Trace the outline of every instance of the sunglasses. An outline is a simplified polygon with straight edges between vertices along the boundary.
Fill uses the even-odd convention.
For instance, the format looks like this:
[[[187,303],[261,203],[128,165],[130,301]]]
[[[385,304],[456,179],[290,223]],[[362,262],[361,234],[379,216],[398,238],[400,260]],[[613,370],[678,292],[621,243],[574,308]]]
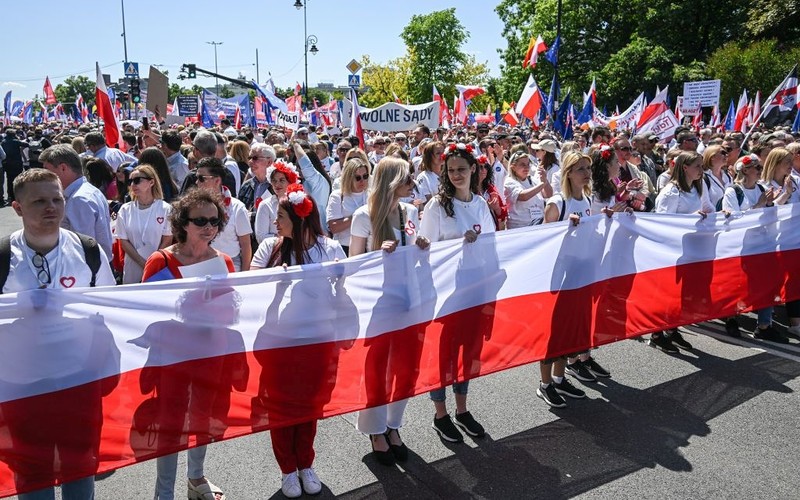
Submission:
[[[726,148],[721,149],[721,151],[723,154],[727,155],[731,153],[731,150]]]
[[[620,151],[625,151],[629,152],[633,149],[629,146],[625,146],[627,147],[620,147],[616,149]]]
[[[248,159],[252,161],[257,161],[263,159],[265,159],[265,157],[257,156],[249,156]]]
[[[356,182],[360,182],[363,181],[368,180],[369,176],[369,174],[367,173],[362,176],[358,175],[355,175],[354,178]]]
[[[130,178],[127,180],[128,185],[138,185],[144,180],[152,180],[151,178],[144,176],[140,176],[142,177]]]
[[[350,148],[337,148],[337,152],[340,153],[345,153],[349,152]]]
[[[51,282],[51,276],[48,262],[46,258],[43,254],[36,252],[32,258],[32,262],[37,272],[37,279],[40,284],[40,288],[46,288]]]
[[[197,175],[197,182],[202,183],[206,182],[206,181],[216,177],[218,176],[210,175]]]
[[[221,222],[221,219],[217,217],[208,218],[206,217],[198,217],[196,218],[189,218],[188,221],[198,227],[204,227],[210,224],[213,226],[219,226]]]

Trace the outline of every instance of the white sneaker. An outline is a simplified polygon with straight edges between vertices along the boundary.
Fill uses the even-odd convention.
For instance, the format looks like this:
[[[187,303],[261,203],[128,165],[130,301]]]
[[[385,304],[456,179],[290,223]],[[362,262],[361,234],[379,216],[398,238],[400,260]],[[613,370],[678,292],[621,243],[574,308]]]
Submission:
[[[302,482],[302,487],[304,492],[309,495],[315,495],[320,493],[322,489],[322,485],[313,468],[309,468],[300,470],[299,474]]]
[[[289,474],[283,474],[282,479],[282,483],[281,490],[284,495],[288,498],[299,498],[302,494],[302,490],[297,472],[296,471]]]

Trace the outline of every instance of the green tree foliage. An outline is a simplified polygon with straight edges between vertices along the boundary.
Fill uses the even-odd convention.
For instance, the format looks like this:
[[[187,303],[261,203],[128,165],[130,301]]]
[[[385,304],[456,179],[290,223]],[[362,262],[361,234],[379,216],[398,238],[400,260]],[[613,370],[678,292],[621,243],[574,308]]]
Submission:
[[[186,95],[198,95],[193,89],[189,89],[182,87],[176,83],[171,83],[168,88],[168,100],[171,104],[177,96]]]
[[[360,62],[363,66],[362,73],[362,84],[367,90],[360,99],[360,103],[367,107],[375,107],[394,100],[393,92],[404,100],[408,95],[408,77],[411,65],[410,60],[407,56],[391,60],[385,64],[374,63],[368,55],[363,55]]]
[[[762,102],[783,79],[792,67],[800,61],[800,48],[782,45],[775,38],[742,45],[735,42],[730,42],[714,52],[708,60],[706,68],[708,75],[712,78],[721,80],[721,103],[724,109],[731,99],[737,102],[742,89],[747,89],[749,95],[753,95],[757,90],[761,90],[763,97]]]
[[[65,79],[63,83],[59,84],[54,88],[54,92],[58,101],[62,103],[67,110],[75,101],[80,92],[86,105],[91,109],[95,101],[95,96],[96,82],[82,75],[72,76]]]

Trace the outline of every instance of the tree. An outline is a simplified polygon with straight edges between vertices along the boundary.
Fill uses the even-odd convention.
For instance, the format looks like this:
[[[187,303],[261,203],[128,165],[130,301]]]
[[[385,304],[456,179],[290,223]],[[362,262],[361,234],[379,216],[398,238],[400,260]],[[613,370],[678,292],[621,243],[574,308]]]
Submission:
[[[168,93],[168,100],[170,103],[174,102],[175,98],[182,95],[198,95],[193,89],[188,89],[183,87],[176,83],[169,84]]]
[[[59,102],[66,106],[73,104],[77,98],[79,92],[90,110],[95,102],[95,96],[96,82],[83,75],[77,76],[71,76],[65,79],[63,83],[57,85],[54,90],[55,95]]]
[[[469,33],[455,15],[455,7],[422,15],[414,15],[400,35],[407,47],[411,63],[408,75],[408,94],[411,102],[429,102],[432,94],[432,86],[436,85],[440,92],[453,92],[455,83],[454,77],[460,66],[467,60],[460,48],[469,39]]]
[[[406,56],[391,60],[386,64],[373,63],[368,55],[363,55],[361,59],[362,68],[362,85],[368,89],[363,95],[359,97],[360,103],[367,107],[375,107],[394,100],[393,93],[397,94],[402,99],[408,96],[408,72],[410,68],[410,59]]]

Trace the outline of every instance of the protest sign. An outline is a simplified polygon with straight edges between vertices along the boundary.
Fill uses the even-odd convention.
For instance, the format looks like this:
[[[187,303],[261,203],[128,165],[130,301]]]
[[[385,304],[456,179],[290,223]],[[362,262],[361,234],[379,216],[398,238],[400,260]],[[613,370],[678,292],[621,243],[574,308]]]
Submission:
[[[372,130],[384,132],[398,132],[412,129],[421,123],[433,129],[439,126],[439,103],[433,102],[416,105],[405,105],[393,102],[389,102],[376,108],[371,108],[360,107],[360,114],[363,130]],[[342,119],[344,123],[349,123],[352,112],[352,105],[350,101],[345,99],[343,103],[343,115]]]
[[[299,127],[299,112],[285,112],[281,110],[276,110],[276,124],[280,127],[287,128],[293,130],[297,130]]]
[[[199,101],[197,96],[177,96],[178,116],[197,116],[199,109]]]
[[[697,113],[698,104],[703,107],[711,107],[719,105],[721,80],[706,80],[708,81],[684,82],[683,100],[683,104],[680,111],[687,115]]]
[[[146,109],[149,111],[162,117],[166,115],[167,111],[168,93],[168,77],[161,72],[156,68],[150,65],[147,92]]]

